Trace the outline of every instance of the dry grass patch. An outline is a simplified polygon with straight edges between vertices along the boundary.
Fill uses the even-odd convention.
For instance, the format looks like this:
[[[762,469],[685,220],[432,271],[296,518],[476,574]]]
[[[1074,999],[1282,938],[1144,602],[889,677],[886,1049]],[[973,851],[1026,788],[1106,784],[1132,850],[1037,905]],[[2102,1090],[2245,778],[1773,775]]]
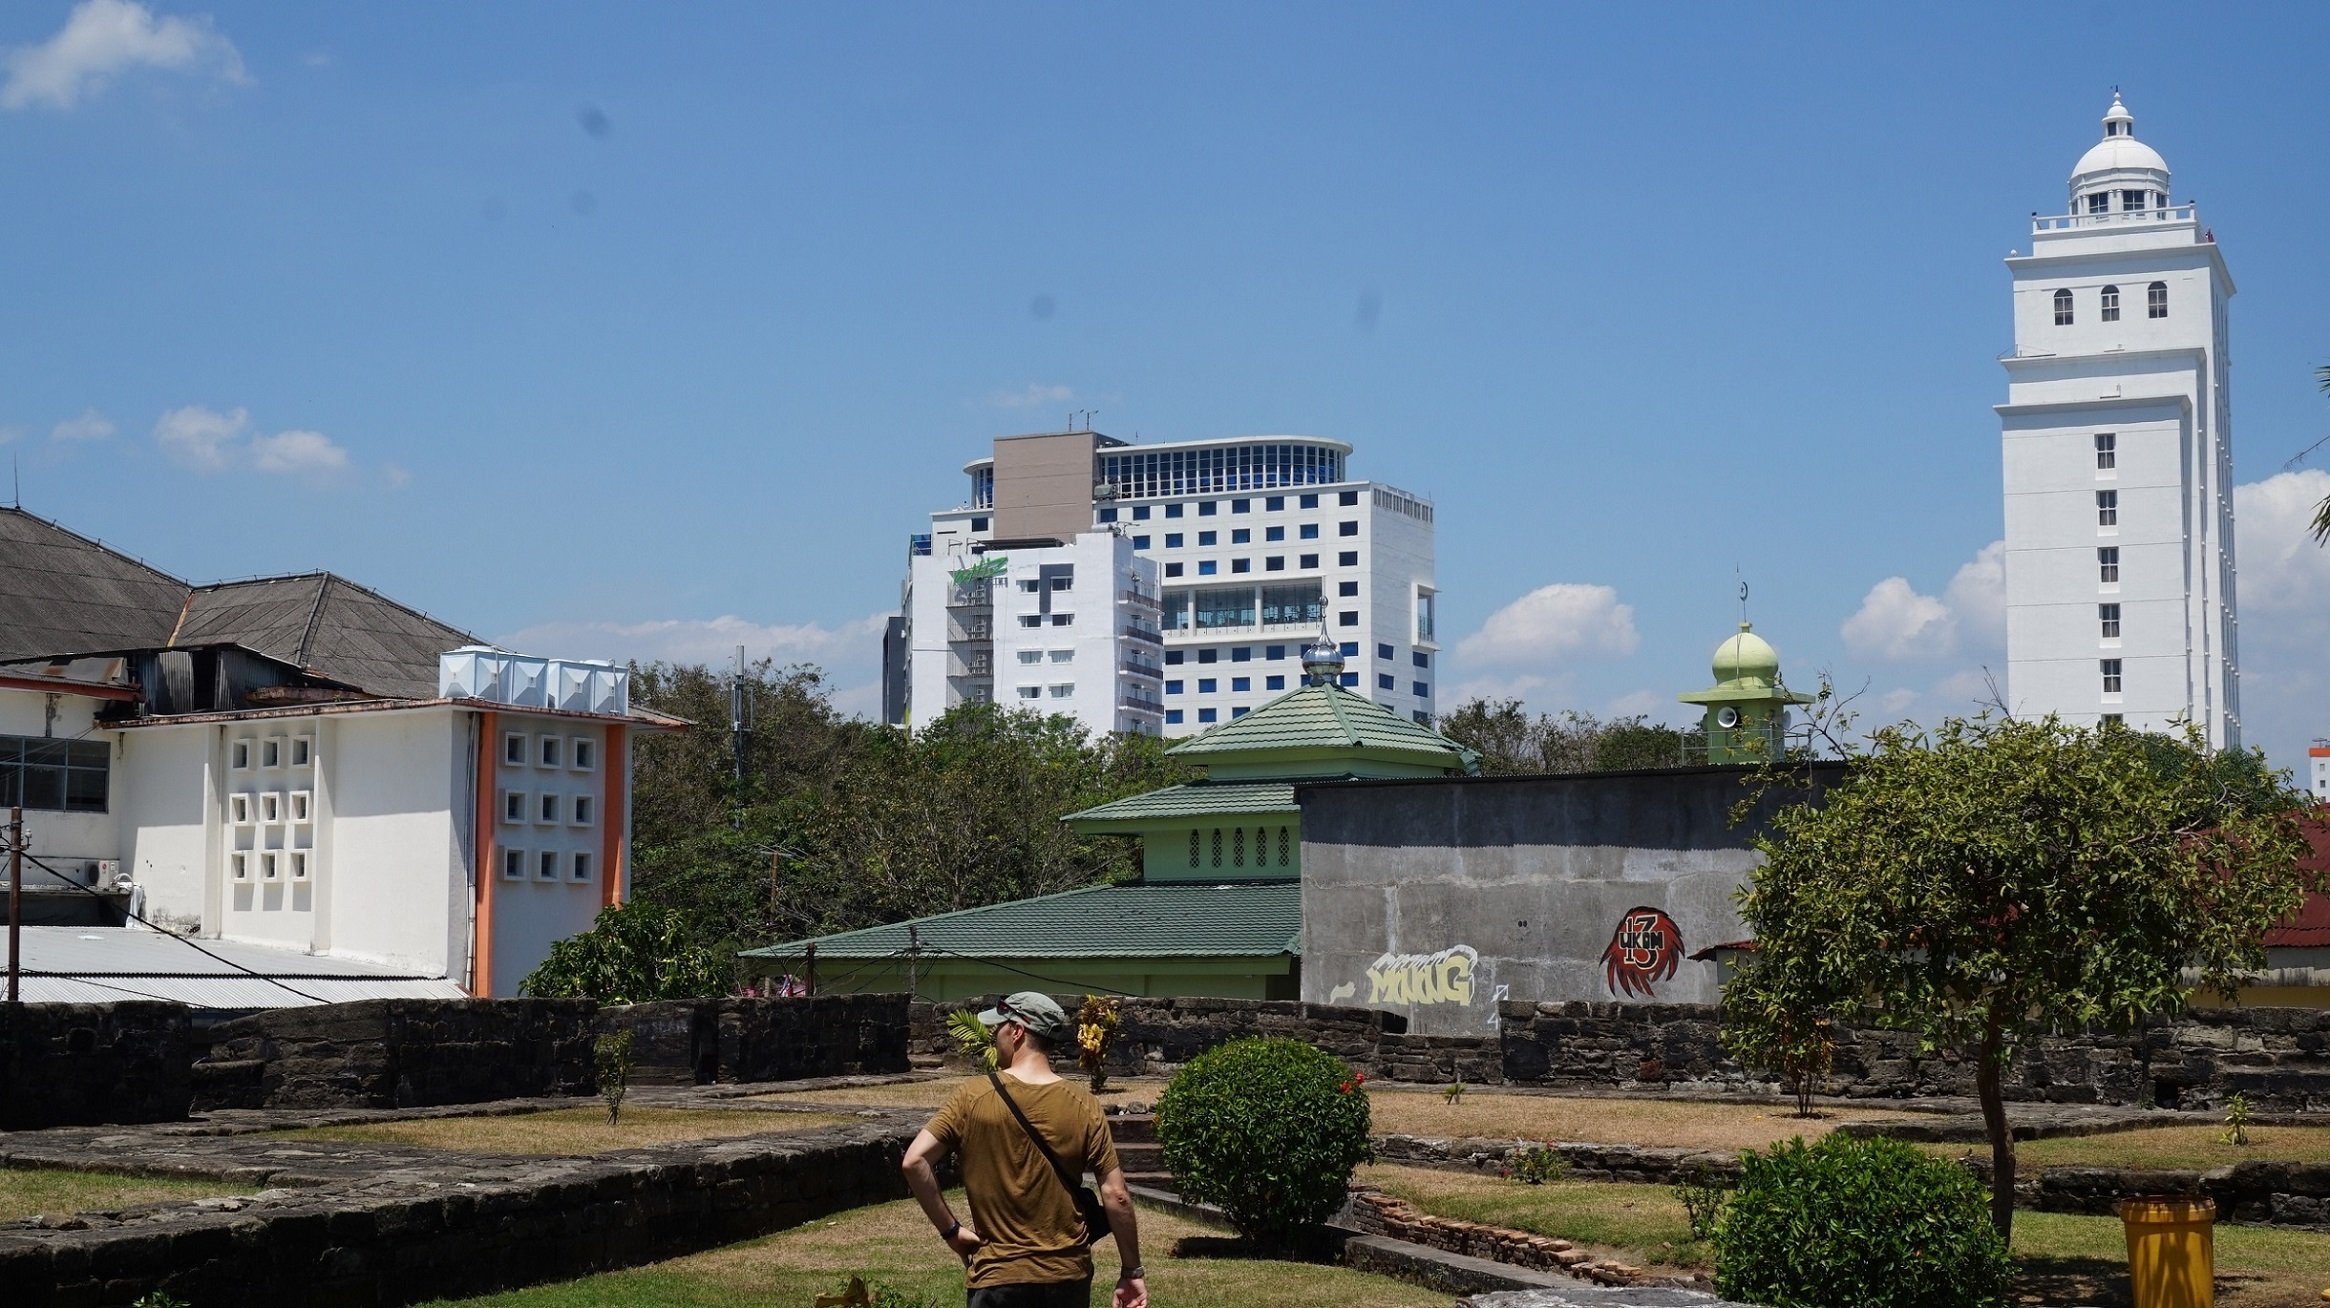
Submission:
[[[2251,1127],[2249,1146],[2223,1144],[2221,1126],[2182,1125],[2016,1142],[2018,1166],[2025,1169],[2070,1166],[2093,1166],[2140,1169],[2208,1170],[2244,1162],[2330,1162],[2330,1126]],[[1954,1158],[1971,1153],[1987,1159],[1988,1144],[1953,1144],[1927,1145],[1927,1151]]]
[[[619,1125],[609,1126],[602,1107],[553,1110],[519,1115],[443,1117],[300,1129],[278,1133],[286,1140],[323,1140],[401,1144],[482,1154],[586,1156],[621,1149],[676,1142],[814,1130],[858,1120],[840,1115],[717,1110],[690,1110],[637,1107],[623,1111]]]
[[[250,1187],[198,1180],[137,1177],[92,1172],[36,1169],[0,1169],[0,1220],[123,1209],[166,1202],[249,1193]]]
[[[818,1104],[936,1110],[973,1077],[969,1073],[951,1074],[932,1080],[861,1087],[771,1093],[750,1097],[763,1102],[794,1104]],[[1162,1078],[1111,1078],[1103,1091],[1094,1097],[1104,1107],[1134,1102],[1152,1105],[1168,1083]],[[1062,1074],[1081,1083],[1079,1074],[1072,1071]]]
[[[1508,1094],[1472,1089],[1453,1104],[1436,1092],[1379,1090],[1370,1097],[1375,1132],[1380,1134],[1570,1141],[1723,1151],[1763,1147],[1797,1136],[1815,1140],[1843,1121],[1900,1117],[1900,1109],[1830,1108],[1811,1121],[1794,1117],[1792,1108],[1780,1105],[1693,1102],[1676,1100]]]
[[[853,1273],[943,1305],[963,1302],[963,1271],[910,1200],[856,1210],[756,1241],[622,1272],[462,1301],[468,1308],[593,1308],[618,1303],[630,1308],[802,1308]],[[1225,1239],[1216,1231],[1145,1209],[1140,1217],[1144,1258],[1153,1302],[1187,1308],[1445,1308],[1453,1297],[1345,1268],[1219,1256]],[[1096,1302],[1104,1302],[1118,1267],[1112,1240],[1096,1249]],[[966,1208],[958,1192],[951,1199],[958,1214]]]

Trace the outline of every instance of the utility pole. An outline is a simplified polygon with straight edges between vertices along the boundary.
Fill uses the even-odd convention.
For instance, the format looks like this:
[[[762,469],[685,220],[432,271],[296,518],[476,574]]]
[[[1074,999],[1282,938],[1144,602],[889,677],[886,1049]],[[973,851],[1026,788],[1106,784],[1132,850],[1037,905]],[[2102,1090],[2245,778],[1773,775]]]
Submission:
[[[7,1002],[12,1005],[20,1003],[20,928],[22,917],[21,882],[22,875],[23,823],[21,805],[11,807],[8,831],[9,868],[7,966]]]
[[[910,999],[918,996],[918,961],[920,949],[918,928],[910,925],[908,929],[909,945],[907,952],[909,992]]]
[[[733,774],[740,796],[745,776],[748,736],[750,728],[748,717],[750,707],[745,684],[745,647],[741,644],[736,647],[736,665],[731,684],[731,724],[733,755]]]

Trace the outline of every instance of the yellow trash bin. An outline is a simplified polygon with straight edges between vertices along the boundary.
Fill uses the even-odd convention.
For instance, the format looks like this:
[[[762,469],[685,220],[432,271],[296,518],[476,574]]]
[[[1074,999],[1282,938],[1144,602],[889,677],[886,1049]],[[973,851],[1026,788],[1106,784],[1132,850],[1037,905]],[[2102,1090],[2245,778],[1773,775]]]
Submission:
[[[2123,1201],[2116,1208],[2124,1224],[2134,1308],[2213,1308],[2213,1200],[2194,1197],[2159,1197]]]

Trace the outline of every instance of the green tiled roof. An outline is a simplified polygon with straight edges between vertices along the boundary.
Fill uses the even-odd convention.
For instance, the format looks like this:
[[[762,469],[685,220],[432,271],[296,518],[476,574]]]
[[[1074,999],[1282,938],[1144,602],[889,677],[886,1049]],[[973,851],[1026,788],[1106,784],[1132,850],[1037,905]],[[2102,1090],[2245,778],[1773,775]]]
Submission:
[[[1194,783],[1177,785],[1126,797],[1064,816],[1063,821],[1087,823],[1132,823],[1227,814],[1299,812],[1293,797],[1294,782]]]
[[[747,957],[798,957],[813,942],[821,959],[904,957],[909,945],[908,927],[914,927],[925,955],[983,958],[1065,958],[1201,956],[1234,957],[1276,956],[1300,953],[1301,895],[1299,883],[1291,881],[1241,884],[1179,883],[1092,887],[745,951]]]
[[[1219,724],[1166,750],[1169,755],[1203,762],[1210,756],[1293,749],[1376,750],[1438,757],[1454,768],[1465,765],[1465,751],[1451,740],[1336,685],[1305,685],[1282,695],[1227,723]]]

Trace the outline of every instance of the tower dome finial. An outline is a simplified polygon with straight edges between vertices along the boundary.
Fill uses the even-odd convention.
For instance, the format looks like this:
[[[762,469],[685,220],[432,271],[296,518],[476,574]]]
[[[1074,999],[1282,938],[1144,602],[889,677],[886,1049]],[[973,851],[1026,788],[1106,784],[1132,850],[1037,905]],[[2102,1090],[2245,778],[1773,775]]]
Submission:
[[[1316,686],[1338,684],[1344,665],[1340,645],[1333,640],[1323,621],[1318,634],[1314,640],[1304,645],[1301,651],[1302,666],[1308,684]]]
[[[2124,105],[2119,88],[2115,85],[2111,105],[2103,119],[2105,138],[2130,137],[2133,133],[2133,116]]]

